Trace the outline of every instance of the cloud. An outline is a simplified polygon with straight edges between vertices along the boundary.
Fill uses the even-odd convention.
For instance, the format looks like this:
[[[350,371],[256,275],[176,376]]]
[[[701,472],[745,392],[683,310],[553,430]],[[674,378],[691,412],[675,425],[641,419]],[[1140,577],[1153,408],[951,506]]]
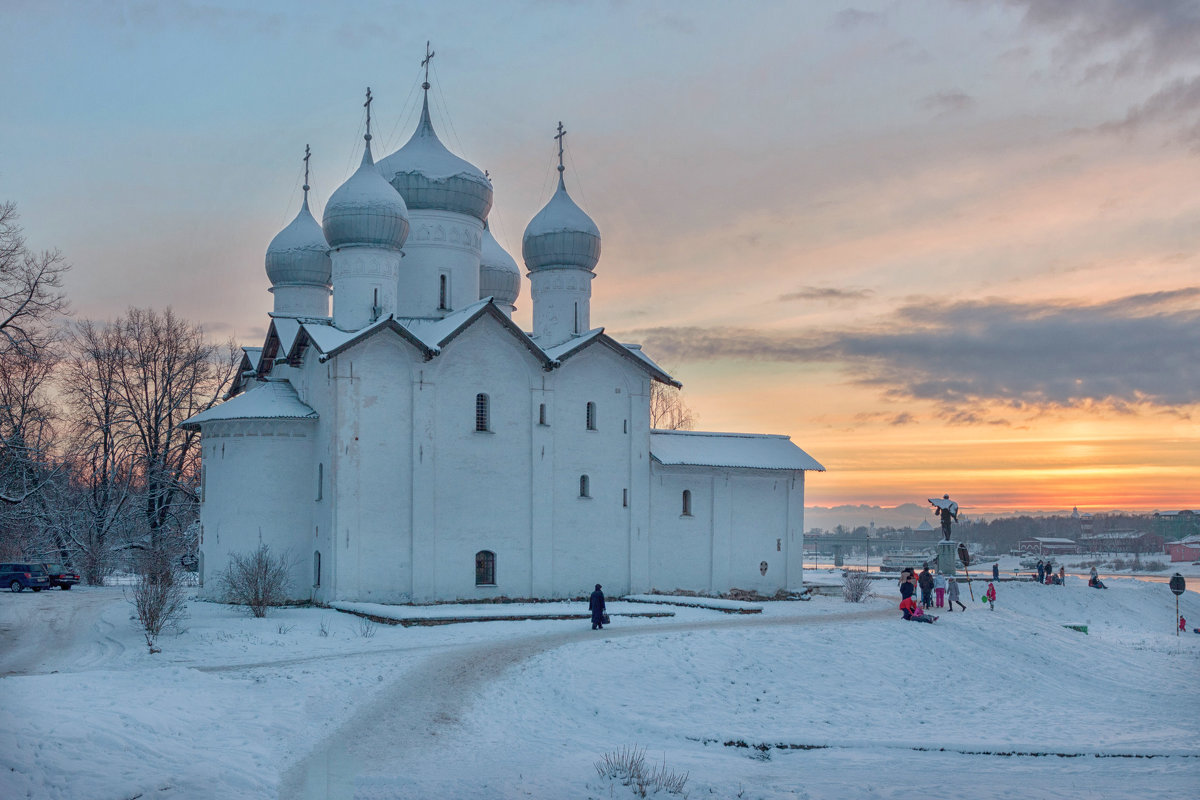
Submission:
[[[1064,68],[1081,70],[1085,79],[1103,79],[1141,74],[1154,74],[1172,66],[1200,64],[1200,7],[1192,0],[1055,0],[1007,0],[1007,4],[1023,10],[1022,22],[1029,28],[1048,31],[1061,37],[1053,55]]]
[[[1200,403],[1200,369],[1196,368],[1200,346],[1200,286],[1128,296],[1101,303],[984,301],[906,304],[871,328],[777,333],[747,328],[654,328],[630,333],[658,357],[678,362],[732,359],[839,365],[857,384],[874,387],[887,397],[899,401],[926,400],[942,406],[944,419],[961,424],[1011,424],[978,409],[986,402],[1028,411],[1057,407],[1084,408],[1100,404],[1110,410],[1133,410],[1147,406],[1178,407]]]
[[[1182,141],[1195,147],[1200,147],[1200,75],[1185,79],[1177,79],[1153,94],[1142,103],[1129,109],[1122,120],[1106,123],[1098,127],[1097,131],[1131,135],[1149,126],[1162,125],[1179,130]]]
[[[874,293],[868,289],[841,289],[829,287],[822,287],[806,286],[798,290],[781,295],[777,298],[780,302],[799,301],[815,301],[837,303],[853,302],[866,299]]]
[[[834,27],[843,31],[848,31],[868,27],[878,26],[884,22],[885,18],[884,14],[879,12],[869,12],[854,8],[848,8],[838,12],[834,17]]]
[[[934,113],[937,117],[966,112],[972,109],[975,104],[974,98],[962,91],[957,89],[927,95],[917,103],[921,109]]]

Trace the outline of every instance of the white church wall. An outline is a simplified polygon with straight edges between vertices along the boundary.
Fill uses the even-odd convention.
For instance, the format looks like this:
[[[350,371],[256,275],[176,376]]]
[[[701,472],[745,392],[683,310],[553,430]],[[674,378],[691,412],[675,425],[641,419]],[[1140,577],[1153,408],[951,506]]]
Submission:
[[[394,334],[385,330],[329,361],[335,394],[332,410],[333,431],[333,473],[331,477],[334,507],[331,526],[334,537],[330,551],[334,598],[374,602],[408,602],[412,592],[412,518],[409,511],[413,506],[411,442],[414,368],[421,360],[414,349]]]
[[[649,576],[651,589],[665,591],[680,589],[703,592],[713,591],[713,523],[714,475],[711,471],[693,468],[685,469],[664,467],[653,463],[650,470],[650,507]],[[690,514],[683,514],[683,494],[686,490],[690,495]]]
[[[485,316],[446,345],[442,353],[427,366],[426,375],[436,394],[434,437],[434,509],[435,545],[415,567],[428,578],[423,599],[475,599],[501,596],[524,597],[532,595],[532,513],[530,440],[537,420],[531,408],[531,392],[540,389],[544,372],[540,361],[494,319]],[[495,554],[495,584],[476,585],[475,556],[483,550]],[[476,431],[477,396],[487,396],[487,431]]]
[[[645,483],[635,485],[633,442],[642,440],[631,427],[641,418],[634,414],[634,398],[641,385],[642,371],[602,345],[593,345],[566,360],[551,376],[554,396],[553,543],[553,595],[561,597],[588,594],[595,583],[602,583],[609,594],[628,593],[631,585],[631,531],[649,524],[646,519],[633,519],[634,507],[626,505],[626,497],[644,490]],[[587,403],[595,403],[596,430],[587,429]],[[581,497],[580,480],[586,474],[589,497]]]
[[[410,232],[405,245],[405,257],[400,263],[396,312],[398,316],[434,316],[445,310],[461,309],[479,300],[479,273],[483,227],[479,220],[464,214],[426,209],[410,209]],[[444,307],[441,299],[442,275],[446,280],[446,301]]]
[[[670,466],[654,463],[651,467],[651,585],[662,591],[681,589],[722,593],[736,587],[771,595],[782,588],[799,588],[802,584],[802,572],[795,551],[793,531],[802,531],[803,519],[794,520],[795,508],[802,510],[802,472],[798,491],[793,486],[793,472],[718,468]],[[690,515],[683,513],[683,491],[690,492]]]
[[[307,550],[307,534],[312,523],[308,495],[314,424],[304,420],[237,420],[203,423],[202,432],[203,504],[201,509],[204,597],[221,599],[220,573],[228,566],[231,554],[248,555],[263,543],[275,554],[289,558],[289,600],[308,600],[312,594],[301,554]]]
[[[301,367],[295,370],[291,381],[301,400],[318,412],[319,417],[315,424],[311,459],[308,465],[312,487],[311,504],[311,529],[307,537],[307,551],[302,554],[309,568],[307,583],[311,588],[313,600],[317,602],[327,602],[333,598],[334,577],[333,564],[334,555],[333,538],[334,484],[336,465],[334,450],[336,432],[334,363],[321,363],[317,349],[310,347],[305,351]]]

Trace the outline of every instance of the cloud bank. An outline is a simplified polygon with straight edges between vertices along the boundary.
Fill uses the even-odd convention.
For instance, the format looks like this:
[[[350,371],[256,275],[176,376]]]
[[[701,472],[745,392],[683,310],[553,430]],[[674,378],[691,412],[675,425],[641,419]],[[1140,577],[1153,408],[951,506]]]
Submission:
[[[1117,408],[1144,406],[1178,409],[1200,402],[1200,286],[1131,296],[1091,304],[1057,300],[1039,303],[992,300],[939,303],[934,299],[902,305],[872,327],[774,332],[748,328],[659,327],[629,332],[657,357],[675,363],[731,359],[839,365],[855,382],[876,387],[886,396],[939,402],[964,423],[984,421],[965,408],[981,403],[998,403],[1015,408],[1107,406]]]

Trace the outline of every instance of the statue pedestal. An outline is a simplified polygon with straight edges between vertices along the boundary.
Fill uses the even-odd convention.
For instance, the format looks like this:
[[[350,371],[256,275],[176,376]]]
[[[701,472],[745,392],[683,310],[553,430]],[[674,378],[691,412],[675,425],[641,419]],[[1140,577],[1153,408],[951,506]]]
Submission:
[[[949,577],[956,576],[957,554],[957,547],[956,543],[949,541],[942,541],[937,543],[937,570],[939,574]]]

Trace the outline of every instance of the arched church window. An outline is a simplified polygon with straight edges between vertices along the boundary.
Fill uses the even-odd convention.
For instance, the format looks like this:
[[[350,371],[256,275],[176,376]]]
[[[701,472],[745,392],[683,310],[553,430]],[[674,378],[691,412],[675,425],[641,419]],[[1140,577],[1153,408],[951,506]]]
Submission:
[[[684,490],[682,493],[682,516],[692,516],[692,496],[690,490]]]
[[[593,402],[588,402],[586,406],[586,428],[589,430],[597,430],[596,411],[596,404]]]
[[[579,496],[582,498],[590,497],[590,483],[588,475],[585,474],[580,476],[579,486],[580,492]]]
[[[488,394],[479,393],[476,397],[476,409],[475,430],[482,432],[490,431],[490,404]]]
[[[476,570],[475,582],[477,586],[493,586],[496,584],[495,575],[495,564],[496,558],[494,552],[484,550],[476,553],[475,558],[475,572]]]
[[[314,571],[313,578],[313,584],[314,588],[319,588],[321,585],[321,555],[319,551],[314,551],[314,556],[313,567]]]

